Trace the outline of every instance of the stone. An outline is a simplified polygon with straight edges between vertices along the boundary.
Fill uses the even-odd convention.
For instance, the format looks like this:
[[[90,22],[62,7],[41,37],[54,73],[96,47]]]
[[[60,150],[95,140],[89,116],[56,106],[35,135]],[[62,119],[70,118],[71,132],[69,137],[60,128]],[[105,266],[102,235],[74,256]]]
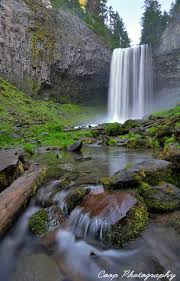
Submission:
[[[163,182],[165,183],[160,183],[159,185],[147,187],[142,193],[142,195],[147,206],[148,210],[152,211],[161,212],[165,211],[165,212],[169,211],[173,211],[180,208],[180,189],[175,186],[171,184],[167,183]]]
[[[1,151],[0,152],[0,192],[10,185],[13,181],[14,180],[23,173],[26,168],[26,164],[23,156],[22,155],[18,155],[15,150],[3,150]]]
[[[105,42],[80,19],[73,14],[61,9],[55,12],[51,8],[50,1],[43,0],[12,0],[10,1],[2,0],[0,12],[0,36],[1,40],[0,45],[0,75],[16,85],[25,92],[30,95],[44,99],[54,98],[59,102],[87,102],[95,100],[97,105],[98,100],[106,102],[106,93],[108,88],[109,72],[112,51]],[[7,31],[3,30],[6,25]]]
[[[70,152],[74,152],[81,151],[82,147],[83,144],[81,140],[76,141],[74,144],[73,144],[68,147],[68,151]]]
[[[179,101],[180,81],[180,59],[179,61],[180,53],[180,7],[179,3],[176,12],[176,13],[167,26],[164,31],[161,37],[160,42],[155,51],[153,60],[154,68],[154,73],[156,89],[156,95],[160,102],[156,105],[160,108],[167,107],[167,104],[172,107],[176,105]]]
[[[48,232],[51,231],[52,231],[60,227],[65,221],[65,217],[61,209],[57,206],[54,205],[45,209],[47,216],[47,220],[46,224],[47,226]]]
[[[171,163],[163,160],[153,159],[149,160],[146,160],[136,164],[130,167],[128,167],[117,172],[111,177],[103,178],[102,177],[101,182],[106,189],[116,189],[133,188],[137,188],[142,181],[144,181],[150,184],[157,184],[161,181],[166,179],[168,180],[171,176]]]
[[[68,212],[71,213],[73,209],[79,205],[80,205],[85,196],[89,193],[89,190],[82,187],[76,187],[78,188],[73,188],[68,194],[65,200],[66,201],[66,205],[68,209]]]
[[[82,237],[93,242],[95,241],[93,240],[102,241],[105,245],[117,247],[122,247],[126,243],[131,240],[137,237],[145,227],[147,222],[148,218],[147,210],[145,205],[140,197],[136,198],[136,194],[133,192],[109,192],[104,192],[94,193],[92,192],[86,195],[80,206],[74,210],[71,214],[70,219],[70,225],[73,230],[78,237]]]
[[[75,161],[80,162],[89,161],[93,158],[89,156],[83,156],[81,157],[77,157],[76,156]]]

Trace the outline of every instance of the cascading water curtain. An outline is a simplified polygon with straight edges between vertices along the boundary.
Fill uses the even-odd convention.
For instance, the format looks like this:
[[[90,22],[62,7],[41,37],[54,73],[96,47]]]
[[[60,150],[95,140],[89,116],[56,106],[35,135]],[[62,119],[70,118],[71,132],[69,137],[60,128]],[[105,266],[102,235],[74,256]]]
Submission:
[[[110,86],[109,91],[108,106],[109,122],[120,122],[122,123],[129,119],[140,119],[147,114],[151,112],[152,108],[153,98],[153,85],[152,62],[152,56],[150,47],[147,45],[142,45],[140,46],[123,49],[115,49],[113,53],[111,65],[110,78]]]

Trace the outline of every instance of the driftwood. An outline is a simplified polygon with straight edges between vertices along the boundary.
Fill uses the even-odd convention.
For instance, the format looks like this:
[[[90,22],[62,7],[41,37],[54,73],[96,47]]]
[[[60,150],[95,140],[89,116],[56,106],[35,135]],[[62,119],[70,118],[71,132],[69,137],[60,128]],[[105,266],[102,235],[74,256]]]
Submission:
[[[0,235],[1,235],[5,232],[21,209],[25,206],[27,202],[37,189],[42,182],[46,174],[46,167],[42,167],[34,164],[30,166],[30,167],[23,175],[16,180],[7,188],[2,192],[0,194],[0,211],[1,209],[0,216]]]

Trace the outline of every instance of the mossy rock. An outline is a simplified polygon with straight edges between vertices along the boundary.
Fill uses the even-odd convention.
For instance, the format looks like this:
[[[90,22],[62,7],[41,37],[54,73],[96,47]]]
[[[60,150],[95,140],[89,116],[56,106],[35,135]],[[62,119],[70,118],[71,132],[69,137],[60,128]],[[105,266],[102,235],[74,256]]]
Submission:
[[[176,213],[175,211],[169,219],[168,224],[168,225],[172,227],[180,234],[180,211],[176,211]]]
[[[160,183],[159,185],[155,186],[150,186],[144,183],[141,187],[141,191],[140,192],[144,199],[146,205],[148,209],[149,210],[153,212],[163,212],[172,211],[176,210],[180,208],[180,190],[175,186],[171,184],[167,183]]]
[[[29,220],[29,227],[32,232],[37,235],[42,235],[47,233],[47,227],[46,223],[48,219],[48,217],[46,211],[43,209],[33,214]]]
[[[89,190],[82,187],[78,187],[80,188],[75,188],[69,192],[69,193],[66,198],[66,205],[68,209],[68,212],[71,213],[73,209],[74,209],[81,204],[81,203],[85,197],[89,192]]]
[[[141,120],[136,120],[130,119],[128,120],[123,124],[124,132],[127,133],[132,129],[137,127],[141,127],[139,126],[143,123],[142,122]]]
[[[114,247],[121,247],[125,245],[128,242],[137,238],[144,229],[147,224],[148,220],[148,214],[147,209],[145,205],[142,200],[141,200],[131,209],[125,218],[119,221],[119,222],[112,226],[111,232],[108,234],[108,238],[111,242]]]
[[[133,137],[128,140],[127,147],[133,149],[142,148],[146,148],[150,149],[153,148],[157,148],[159,147],[159,143],[157,139],[145,136],[143,137],[139,135],[137,136],[139,137],[134,137],[133,139]]]
[[[109,136],[116,136],[124,134],[124,132],[123,125],[119,123],[108,123],[103,126],[104,129],[104,133]]]
[[[156,185],[161,182],[163,181],[172,182],[172,176],[171,163],[167,162],[167,161],[151,159],[151,160],[144,161],[133,165],[127,168],[121,170],[117,172],[111,177],[102,178],[101,181],[105,189],[117,189],[138,188],[141,184],[143,182],[145,182],[151,185]]]

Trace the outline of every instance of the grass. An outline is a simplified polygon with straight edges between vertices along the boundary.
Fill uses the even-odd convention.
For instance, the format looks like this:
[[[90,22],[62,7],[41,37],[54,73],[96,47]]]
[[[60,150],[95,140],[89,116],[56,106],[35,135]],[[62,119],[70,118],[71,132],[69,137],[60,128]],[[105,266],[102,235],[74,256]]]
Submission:
[[[158,117],[167,117],[172,115],[179,116],[180,114],[180,105],[177,105],[177,106],[169,110],[165,110],[154,113],[153,112],[153,116]]]
[[[96,115],[94,108],[89,108],[72,104],[58,104],[51,101],[46,101],[34,100],[20,91],[14,86],[1,78],[0,79],[0,147],[8,147],[19,146],[24,147],[25,152],[31,153],[36,146],[40,145],[44,146],[48,145],[49,146],[64,147],[72,143],[77,139],[92,136],[91,131],[82,131],[65,133],[64,130],[67,127],[73,126],[80,122],[85,122]]]

